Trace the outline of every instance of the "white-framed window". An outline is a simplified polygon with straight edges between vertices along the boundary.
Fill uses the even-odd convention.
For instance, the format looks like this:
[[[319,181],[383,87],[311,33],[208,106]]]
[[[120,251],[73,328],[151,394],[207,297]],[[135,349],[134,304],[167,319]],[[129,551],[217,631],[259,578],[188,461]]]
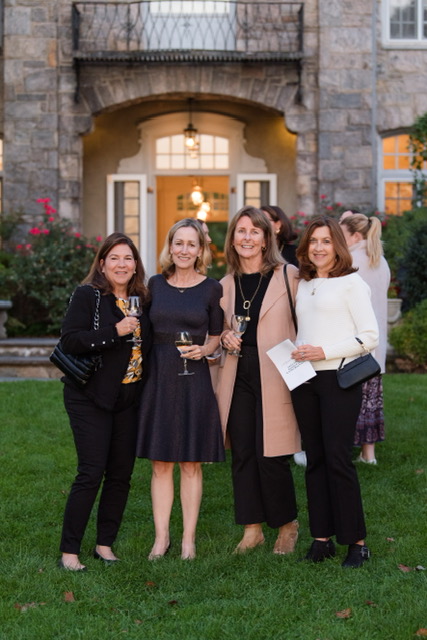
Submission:
[[[257,208],[267,204],[275,205],[277,201],[277,178],[276,174],[239,174],[237,177],[237,210],[244,206],[253,206]]]
[[[192,156],[185,147],[185,138],[183,134],[177,134],[161,137],[156,139],[156,169],[161,171],[176,170],[188,170],[192,171],[205,170],[212,170],[216,171],[229,169],[229,140],[224,137],[214,135],[202,134],[198,135],[199,143],[199,147],[197,153]]]
[[[383,12],[383,41],[386,46],[404,48],[418,48],[427,47],[427,0],[385,0],[382,2]]]
[[[148,230],[147,207],[147,180],[145,175],[139,174],[112,174],[107,176],[107,235],[116,231],[122,232],[129,236],[139,250],[144,265],[148,257]]]
[[[401,215],[404,211],[412,209],[413,187],[413,174],[411,170],[411,162],[412,158],[409,148],[409,133],[398,133],[383,137],[379,146],[379,178],[378,182],[379,186],[378,203],[380,210],[388,214]],[[427,173],[427,161],[423,169]]]

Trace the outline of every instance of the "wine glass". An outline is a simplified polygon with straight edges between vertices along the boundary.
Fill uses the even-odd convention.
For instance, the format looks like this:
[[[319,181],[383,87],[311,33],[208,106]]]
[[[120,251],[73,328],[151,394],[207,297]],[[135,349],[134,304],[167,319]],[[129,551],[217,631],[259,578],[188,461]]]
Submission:
[[[187,353],[185,347],[191,346],[193,342],[192,338],[190,333],[186,331],[180,331],[175,334],[175,345],[181,354]],[[186,375],[192,375],[195,373],[187,371],[187,360],[185,357],[183,360],[184,366],[184,372],[177,374],[181,376]]]
[[[245,332],[247,327],[247,323],[246,316],[242,315],[232,315],[231,324],[232,330],[235,336],[240,338]],[[228,352],[230,355],[241,356],[239,349],[234,349]]]
[[[139,318],[142,314],[142,309],[141,300],[139,296],[129,296],[126,306],[126,312],[128,316]],[[135,345],[138,345],[142,343],[142,339],[136,335],[136,330],[135,330],[131,339],[127,340],[127,342],[131,342]]]

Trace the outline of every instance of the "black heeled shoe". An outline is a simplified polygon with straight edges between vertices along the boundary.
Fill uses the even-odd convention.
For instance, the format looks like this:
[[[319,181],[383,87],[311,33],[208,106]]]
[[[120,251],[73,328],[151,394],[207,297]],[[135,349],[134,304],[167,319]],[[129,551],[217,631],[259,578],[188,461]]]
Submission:
[[[85,566],[78,568],[69,567],[65,565],[62,559],[61,558],[58,562],[58,568],[59,568],[66,571],[75,572],[85,572],[87,571],[87,567]]]
[[[312,543],[305,557],[301,559],[317,563],[323,562],[326,559],[333,558],[336,552],[334,544],[332,540],[323,541],[315,539]]]
[[[370,551],[368,547],[364,545],[355,544],[351,544],[348,548],[348,553],[345,559],[342,564],[342,567],[347,568],[360,568],[370,557]]]
[[[109,565],[116,564],[114,563],[119,562],[119,559],[117,558],[113,559],[109,559],[105,558],[97,552],[96,547],[93,551],[93,555],[94,559],[100,560],[104,562],[104,564]]]

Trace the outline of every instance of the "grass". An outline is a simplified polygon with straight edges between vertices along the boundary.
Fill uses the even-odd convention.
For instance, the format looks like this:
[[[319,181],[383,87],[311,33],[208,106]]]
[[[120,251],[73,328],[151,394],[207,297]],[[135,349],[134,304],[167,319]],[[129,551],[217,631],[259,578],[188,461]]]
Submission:
[[[154,538],[149,493],[150,470],[148,461],[137,460],[130,499],[115,550],[123,561],[117,566],[107,567],[89,557],[94,543],[94,523],[92,518],[81,554],[90,571],[79,575],[62,572],[56,566],[63,508],[74,472],[75,454],[62,399],[61,382],[0,382],[0,462],[1,466],[0,539],[0,640],[113,640],[120,638],[152,640],[377,640],[403,640],[415,638],[418,630],[427,628],[426,592],[427,572],[413,568],[427,565],[426,494],[426,447],[427,377],[420,375],[395,374],[385,376],[387,441],[377,447],[378,467],[363,465],[359,468],[369,534],[368,542],[373,552],[372,560],[360,570],[343,570],[340,566],[345,549],[339,548],[338,557],[319,566],[296,562],[309,545],[303,469],[293,467],[300,509],[300,538],[296,555],[280,557],[271,554],[276,532],[266,531],[266,545],[241,557],[231,554],[242,532],[233,522],[229,463],[204,466],[205,489],[198,533],[198,558],[193,562],[184,562],[179,559],[181,521],[178,501],[174,508],[172,526],[172,550],[166,558],[150,563],[146,559]],[[413,570],[403,572],[399,564]]]

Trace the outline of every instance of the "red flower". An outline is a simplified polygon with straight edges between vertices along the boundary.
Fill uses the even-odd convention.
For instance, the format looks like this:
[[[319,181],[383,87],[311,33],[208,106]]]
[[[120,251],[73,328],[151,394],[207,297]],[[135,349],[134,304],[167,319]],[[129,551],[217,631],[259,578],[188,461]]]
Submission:
[[[97,242],[101,242],[102,241],[102,237],[103,236],[100,235],[96,236],[96,240]]]
[[[50,222],[54,222],[55,218],[53,217],[49,217],[48,220]]]
[[[44,204],[50,202],[51,199],[49,198],[40,198],[36,200],[37,203],[41,203]]]
[[[77,232],[74,233],[76,234],[74,234],[76,238],[80,238],[81,237],[81,233]]]
[[[325,194],[321,194],[320,197],[322,199],[326,199],[327,196]]]
[[[46,235],[50,233],[50,230],[48,229],[42,229],[42,233]]]
[[[41,233],[40,229],[37,227],[35,227],[29,230],[29,234],[33,235],[37,235]]]
[[[21,250],[23,249],[23,245],[22,244],[18,244],[17,246],[16,244],[16,248],[17,250]]]

